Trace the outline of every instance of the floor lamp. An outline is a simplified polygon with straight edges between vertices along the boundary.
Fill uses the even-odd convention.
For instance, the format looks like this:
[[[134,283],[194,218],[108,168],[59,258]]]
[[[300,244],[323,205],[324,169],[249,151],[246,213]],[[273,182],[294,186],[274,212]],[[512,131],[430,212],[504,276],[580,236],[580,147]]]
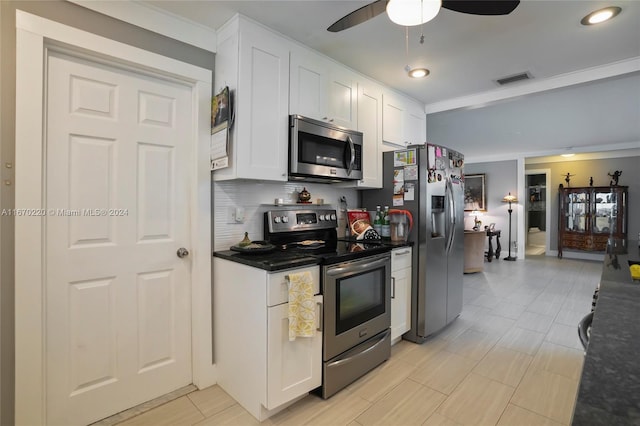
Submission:
[[[509,246],[508,257],[505,257],[504,260],[511,261],[515,261],[517,257],[511,255],[511,233],[512,211],[513,213],[512,207],[512,203],[517,203],[517,197],[513,195],[509,192],[509,194],[503,198],[502,202],[508,202],[509,204],[508,212],[509,214]]]

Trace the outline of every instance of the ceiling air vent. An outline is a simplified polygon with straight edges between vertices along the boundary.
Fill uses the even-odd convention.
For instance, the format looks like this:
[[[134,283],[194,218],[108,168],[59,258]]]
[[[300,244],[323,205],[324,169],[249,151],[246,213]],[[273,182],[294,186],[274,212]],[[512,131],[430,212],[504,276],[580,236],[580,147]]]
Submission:
[[[531,74],[527,71],[528,72],[524,72],[517,74],[505,77],[495,80],[495,82],[499,85],[505,85],[513,83],[524,80],[528,80],[533,78]]]

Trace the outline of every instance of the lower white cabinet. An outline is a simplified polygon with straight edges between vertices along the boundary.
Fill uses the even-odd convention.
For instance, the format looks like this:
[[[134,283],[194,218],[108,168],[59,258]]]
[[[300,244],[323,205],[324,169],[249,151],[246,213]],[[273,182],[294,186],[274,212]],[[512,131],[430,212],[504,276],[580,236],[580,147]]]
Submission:
[[[412,251],[412,247],[400,247],[392,250],[391,255],[391,274],[392,278],[391,301],[391,333],[392,345],[400,340],[401,336],[411,329],[411,283]]]
[[[268,335],[267,342],[267,409],[274,409],[307,393],[311,390],[321,385],[321,371],[322,361],[321,356],[322,344],[321,333],[317,332],[314,338],[298,338],[294,341],[288,341],[288,303],[268,308],[267,331]],[[321,305],[323,296],[315,295],[317,306]]]
[[[257,419],[261,421],[273,415],[321,385],[322,355],[322,332],[318,329],[313,337],[299,337],[290,342],[288,336],[287,274],[310,270],[315,284],[316,317],[320,328],[322,297],[319,293],[319,266],[313,266],[270,273],[264,270],[214,257],[214,361],[217,367],[219,385]]]

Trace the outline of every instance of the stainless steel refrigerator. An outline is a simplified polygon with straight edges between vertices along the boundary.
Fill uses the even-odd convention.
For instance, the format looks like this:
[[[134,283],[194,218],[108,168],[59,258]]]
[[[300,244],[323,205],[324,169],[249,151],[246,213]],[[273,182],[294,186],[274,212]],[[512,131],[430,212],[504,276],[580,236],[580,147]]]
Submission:
[[[421,343],[429,336],[441,330],[457,318],[461,312],[463,303],[464,221],[464,194],[463,155],[451,149],[431,144],[410,146],[406,149],[383,153],[383,189],[361,191],[361,206],[373,211],[377,205],[410,211],[414,220],[414,225],[409,235],[409,241],[413,242],[411,329],[402,336],[408,340]]]

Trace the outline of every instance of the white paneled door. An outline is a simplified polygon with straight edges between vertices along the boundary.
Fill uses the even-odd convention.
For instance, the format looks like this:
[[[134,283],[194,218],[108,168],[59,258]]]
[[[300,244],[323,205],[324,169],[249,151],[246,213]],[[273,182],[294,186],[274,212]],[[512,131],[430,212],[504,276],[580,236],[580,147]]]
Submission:
[[[46,274],[45,278],[46,346],[46,407],[48,424],[87,424],[191,383],[191,281],[189,256],[177,257],[177,250],[182,247],[189,249],[189,194],[192,130],[192,89],[168,79],[147,75],[60,53],[50,52],[47,64],[46,189]]]

